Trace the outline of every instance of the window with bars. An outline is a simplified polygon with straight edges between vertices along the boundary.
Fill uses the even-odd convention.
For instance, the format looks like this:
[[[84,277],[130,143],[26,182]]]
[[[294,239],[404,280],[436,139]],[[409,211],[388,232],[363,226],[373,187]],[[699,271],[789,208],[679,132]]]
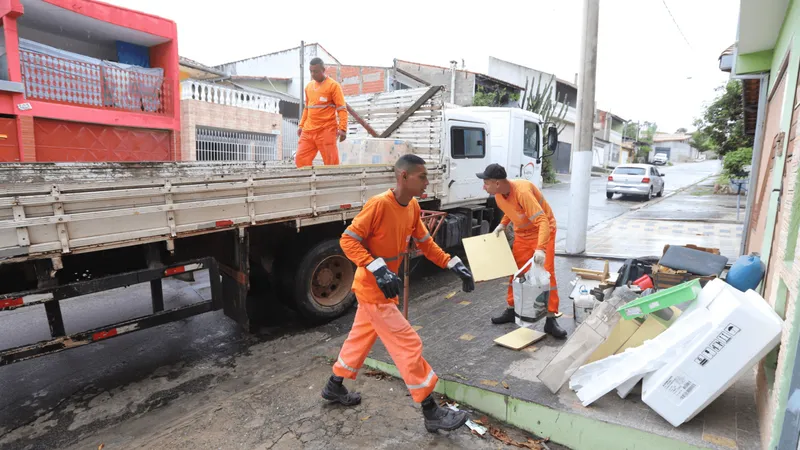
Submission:
[[[277,160],[277,135],[229,130],[197,126],[196,131],[196,149],[198,161],[268,161]]]

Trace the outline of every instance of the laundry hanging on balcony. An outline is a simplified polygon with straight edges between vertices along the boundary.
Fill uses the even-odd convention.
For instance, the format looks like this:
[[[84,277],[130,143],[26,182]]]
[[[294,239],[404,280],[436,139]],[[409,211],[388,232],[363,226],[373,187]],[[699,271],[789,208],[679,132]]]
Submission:
[[[23,78],[27,97],[54,101],[96,106],[103,106],[102,91],[102,76],[99,59],[59,49],[27,39],[19,38],[20,59]]]
[[[161,105],[160,97],[161,87],[163,83],[163,68],[147,68],[126,64],[107,61],[102,61],[104,96],[104,105],[130,110],[141,109],[148,112],[157,112]]]
[[[26,39],[19,38],[21,67],[27,96],[31,98],[84,105],[112,107],[132,111],[158,112],[162,109],[164,73],[162,68],[147,68],[104,60],[60,49]]]

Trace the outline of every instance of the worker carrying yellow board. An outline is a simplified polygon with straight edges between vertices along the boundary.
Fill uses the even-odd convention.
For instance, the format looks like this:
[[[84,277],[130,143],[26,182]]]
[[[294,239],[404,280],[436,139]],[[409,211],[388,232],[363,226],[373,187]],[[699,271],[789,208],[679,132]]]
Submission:
[[[358,392],[349,392],[342,383],[344,378],[355,379],[376,340],[380,338],[399,371],[414,401],[422,404],[425,428],[429,431],[452,430],[463,426],[467,419],[466,412],[440,408],[432,396],[438,377],[423,356],[421,339],[397,307],[402,282],[397,273],[412,238],[425,257],[440,267],[448,268],[461,278],[463,292],[472,292],[475,286],[472,274],[457,256],[453,258],[438,246],[421,220],[419,204],[415,198],[423,194],[428,182],[424,160],[415,155],[408,154],[400,157],[395,165],[396,187],[369,199],[341,237],[340,244],[346,256],[358,266],[353,286],[358,305],[353,325],[333,367],[333,374],[321,392],[324,399],[348,406],[359,404],[362,398]]]
[[[299,139],[295,161],[297,168],[311,166],[316,155],[320,152],[324,165],[339,165],[339,156],[337,142],[345,141],[348,118],[347,107],[340,83],[325,75],[325,67],[321,58],[313,58],[310,62],[309,69],[312,79],[305,88],[305,106],[297,131]]]
[[[484,181],[484,189],[488,194],[493,195],[499,208],[503,211],[504,215],[500,223],[493,232],[499,236],[511,222],[514,226],[514,240],[512,251],[518,268],[522,268],[532,257],[535,264],[543,265],[550,275],[550,289],[544,332],[560,339],[566,337],[567,333],[559,325],[555,316],[558,312],[559,300],[555,272],[556,221],[551,208],[544,198],[542,192],[529,180],[508,180],[506,170],[500,164],[490,164],[483,172],[475,175]],[[491,319],[494,324],[515,322],[513,283],[509,283],[507,298],[508,307],[498,316]]]

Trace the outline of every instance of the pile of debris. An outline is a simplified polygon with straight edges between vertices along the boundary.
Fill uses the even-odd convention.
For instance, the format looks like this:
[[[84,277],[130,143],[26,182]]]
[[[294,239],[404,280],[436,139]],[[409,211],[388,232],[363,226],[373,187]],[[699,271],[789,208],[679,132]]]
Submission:
[[[642,401],[674,426],[678,426],[694,417],[779,344],[783,321],[755,290],[763,277],[763,264],[754,256],[741,257],[726,273],[727,260],[715,249],[688,246],[666,246],[660,260],[634,259],[626,261],[612,283],[607,270],[598,276],[600,284],[589,292],[582,288],[582,307],[586,306],[586,295],[594,301],[586,317],[561,349],[537,376],[554,394],[568,381],[585,407],[615,389],[623,399],[641,382]],[[593,275],[583,271],[578,276]]]

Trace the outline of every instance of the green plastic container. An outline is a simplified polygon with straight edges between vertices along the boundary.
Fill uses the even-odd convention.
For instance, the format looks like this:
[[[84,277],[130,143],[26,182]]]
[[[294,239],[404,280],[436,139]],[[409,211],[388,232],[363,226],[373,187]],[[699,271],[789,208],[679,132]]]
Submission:
[[[650,313],[657,311],[686,302],[695,300],[702,289],[699,278],[689,281],[638,299],[630,302],[624,305],[617,310],[624,319],[628,320],[644,316]]]

